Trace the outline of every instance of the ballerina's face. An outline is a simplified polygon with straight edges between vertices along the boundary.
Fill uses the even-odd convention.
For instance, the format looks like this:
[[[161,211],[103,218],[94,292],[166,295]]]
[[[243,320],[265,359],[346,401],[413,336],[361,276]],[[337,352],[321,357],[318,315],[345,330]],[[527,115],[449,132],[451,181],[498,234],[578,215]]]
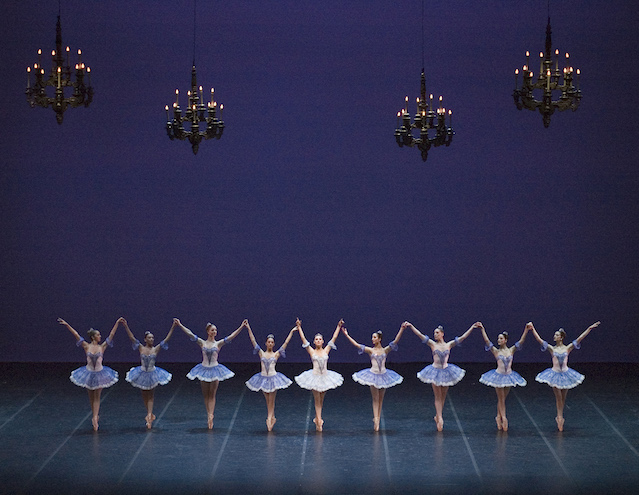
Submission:
[[[209,323],[206,328],[208,337],[211,338],[215,338],[215,337],[217,334],[217,330],[216,326],[210,323]]]
[[[507,341],[503,334],[499,334],[498,337],[497,341],[499,346],[505,345]]]
[[[150,332],[145,335],[145,342],[147,345],[152,347],[154,343],[154,335]]]
[[[96,331],[92,336],[92,343],[99,344],[101,341],[101,335],[99,331]]]
[[[442,338],[443,340],[444,332],[439,328],[438,328],[434,330],[434,334],[433,334],[435,342],[436,341],[440,341]]]
[[[314,338],[314,346],[318,348],[323,346],[324,342],[323,337],[321,334],[317,334]]]
[[[265,344],[268,351],[272,351],[274,347],[274,339],[269,337],[266,341]]]
[[[563,338],[561,332],[557,331],[554,334],[553,339],[555,342],[559,342],[563,340]]]
[[[373,333],[371,338],[372,342],[373,345],[377,345],[379,342],[381,345],[381,339],[378,333],[376,332],[374,333]]]

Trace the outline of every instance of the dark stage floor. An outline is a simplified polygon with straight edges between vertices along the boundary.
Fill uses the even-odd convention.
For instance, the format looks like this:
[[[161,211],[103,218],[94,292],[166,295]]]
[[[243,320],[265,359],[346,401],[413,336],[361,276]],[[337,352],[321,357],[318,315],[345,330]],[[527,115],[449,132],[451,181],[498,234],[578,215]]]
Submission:
[[[528,381],[528,387],[513,389],[508,398],[509,432],[498,432],[495,425],[496,393],[477,381],[490,364],[468,364],[466,378],[450,390],[444,414],[444,432],[435,431],[432,389],[414,376],[424,364],[396,364],[392,367],[405,377],[404,383],[387,391],[381,432],[373,433],[370,391],[350,380],[351,373],[365,366],[336,364],[331,367],[345,376],[344,386],[327,393],[324,411],[325,432],[314,432],[312,394],[294,385],[278,393],[276,407],[277,424],[270,434],[265,429],[266,410],[263,395],[248,391],[243,382],[258,370],[258,363],[229,365],[237,377],[220,384],[213,431],[209,431],[199,383],[185,378],[191,364],[160,364],[175,375],[172,382],[156,391],[154,430],[145,430],[145,412],[139,391],[122,380],[129,365],[107,363],[120,373],[120,383],[103,391],[100,431],[92,432],[87,393],[67,380],[75,364],[0,364],[0,494],[9,493],[419,493],[633,493],[639,485],[639,364],[574,364],[587,378],[583,384],[568,393],[565,432],[556,430],[554,397],[549,387],[536,383],[533,376],[547,364],[518,364],[516,368]],[[277,368],[291,378],[309,365],[280,363]]]

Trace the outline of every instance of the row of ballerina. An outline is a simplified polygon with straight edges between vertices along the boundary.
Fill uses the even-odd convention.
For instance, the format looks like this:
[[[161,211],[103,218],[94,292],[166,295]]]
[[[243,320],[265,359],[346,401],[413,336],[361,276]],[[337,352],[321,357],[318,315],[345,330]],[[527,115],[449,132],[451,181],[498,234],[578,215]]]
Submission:
[[[116,384],[119,373],[101,363],[107,346],[112,346],[115,334],[120,325],[124,327],[133,345],[140,352],[141,365],[130,369],[124,379],[140,390],[147,411],[146,426],[149,430],[156,418],[153,413],[154,391],[157,386],[167,384],[173,375],[154,364],[161,349],[166,349],[175,328],[179,328],[201,347],[203,360],[187,373],[188,379],[200,381],[206,409],[209,430],[213,428],[216,395],[219,382],[233,377],[234,373],[218,361],[219,350],[246,328],[253,347],[261,362],[261,371],[250,378],[245,384],[250,390],[264,393],[267,407],[266,427],[270,432],[275,424],[275,399],[277,391],[292,385],[291,380],[275,369],[277,360],[285,355],[285,350],[294,334],[299,333],[303,347],[308,351],[313,367],[294,378],[299,387],[313,391],[315,411],[314,423],[318,432],[323,430],[322,408],[326,392],[343,384],[343,377],[338,373],[328,369],[327,364],[330,351],[336,348],[335,342],[341,332],[362,353],[368,354],[371,360],[371,367],[352,374],[353,381],[371,387],[374,431],[379,430],[383,402],[386,389],[402,383],[403,377],[385,366],[387,354],[396,349],[404,331],[408,328],[432,350],[433,362],[416,374],[422,382],[431,384],[434,393],[435,413],[434,419],[438,432],[443,430],[443,410],[448,388],[459,382],[466,375],[464,370],[448,361],[452,347],[459,345],[476,329],[481,329],[486,351],[491,351],[497,362],[497,368],[483,374],[479,382],[495,388],[497,395],[497,414],[495,421],[499,430],[508,431],[505,400],[512,386],[526,386],[526,380],[512,368],[513,354],[521,349],[529,330],[541,345],[542,351],[550,351],[553,366],[536,375],[536,380],[553,388],[557,411],[556,422],[559,431],[563,431],[564,423],[563,413],[567,391],[583,382],[584,376],[567,366],[569,353],[574,349],[579,349],[581,341],[601,322],[594,323],[568,345],[564,344],[566,335],[563,329],[556,331],[553,337],[554,345],[550,345],[539,336],[532,322],[527,323],[519,340],[510,347],[508,332],[499,333],[496,346],[491,342],[481,321],[474,323],[466,332],[450,341],[445,341],[443,328],[438,326],[430,339],[409,322],[403,322],[393,341],[383,347],[381,331],[373,332],[370,346],[362,345],[349,335],[343,320],[339,321],[332,337],[325,346],[323,336],[316,333],[312,346],[305,336],[299,318],[283,343],[276,351],[274,335],[267,335],[264,350],[258,345],[248,321],[244,320],[239,328],[223,339],[217,340],[217,327],[209,322],[206,326],[207,339],[199,338],[176,318],[164,340],[156,345],[152,332],[146,331],[143,344],[135,338],[125,319],[121,317],[115,323],[107,339],[103,342],[99,331],[92,329],[88,331],[88,342],[62,318],[58,319],[75,337],[86,353],[87,365],[72,371],[70,379],[73,383],[87,389],[92,410],[92,429],[98,430],[101,390]]]

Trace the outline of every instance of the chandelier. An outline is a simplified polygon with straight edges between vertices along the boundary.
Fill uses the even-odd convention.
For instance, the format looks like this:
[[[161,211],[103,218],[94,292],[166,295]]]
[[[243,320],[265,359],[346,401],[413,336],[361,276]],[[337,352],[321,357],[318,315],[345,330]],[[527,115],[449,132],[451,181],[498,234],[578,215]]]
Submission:
[[[48,77],[42,64],[42,50],[38,49],[38,61],[31,67],[27,67],[27,87],[25,92],[27,100],[31,107],[40,106],[44,108],[51,106],[56,114],[57,123],[62,125],[64,113],[68,107],[89,106],[93,98],[93,90],[91,83],[90,68],[81,61],[81,50],[77,50],[78,60],[75,66],[75,81],[72,80],[72,74],[70,62],[70,49],[68,45],[63,56],[60,14],[58,12],[56,28],[56,49],[51,52],[52,60],[51,70]],[[55,91],[53,96],[48,96],[47,87],[52,87]],[[65,91],[68,88],[72,90],[71,94],[65,98]],[[31,72],[33,72],[36,80],[31,84]],[[85,83],[85,74],[88,78],[88,87]]]
[[[580,69],[574,70],[570,63],[569,54],[565,52],[565,67],[559,69],[559,50],[554,50],[555,59],[553,65],[550,17],[549,15],[546,30],[545,51],[540,53],[540,62],[539,75],[535,77],[529,62],[530,53],[526,51],[526,62],[522,69],[522,87],[518,87],[519,69],[515,69],[515,89],[512,95],[517,109],[525,108],[532,111],[539,110],[542,116],[544,127],[549,127],[551,116],[555,110],[564,111],[570,109],[576,112],[582,96],[579,86]],[[534,95],[534,91],[538,92],[540,98],[536,99]],[[558,96],[553,101],[553,92]]]
[[[424,4],[422,0],[422,64],[420,97],[416,98],[416,111],[413,122],[409,111],[409,97],[405,96],[405,107],[397,113],[397,127],[394,134],[398,146],[417,147],[421,153],[422,160],[426,161],[431,147],[437,147],[442,145],[449,146],[455,133],[452,127],[452,110],[446,110],[442,104],[443,97],[439,96],[436,109],[432,93],[427,100],[426,91],[424,63]],[[448,125],[446,125],[446,118],[448,114]]]
[[[191,75],[191,88],[187,93],[187,106],[183,114],[182,110],[179,104],[179,89],[175,90],[176,99],[172,106],[173,117],[171,118],[168,105],[165,106],[167,116],[166,131],[170,139],[187,140],[191,143],[193,153],[197,154],[200,142],[204,139],[221,138],[224,128],[222,117],[223,105],[219,104],[219,119],[218,115],[218,105],[214,98],[214,88],[210,92],[210,101],[205,104],[203,93],[203,87],[197,85],[195,58],[195,0],[194,3],[194,26],[193,61]]]

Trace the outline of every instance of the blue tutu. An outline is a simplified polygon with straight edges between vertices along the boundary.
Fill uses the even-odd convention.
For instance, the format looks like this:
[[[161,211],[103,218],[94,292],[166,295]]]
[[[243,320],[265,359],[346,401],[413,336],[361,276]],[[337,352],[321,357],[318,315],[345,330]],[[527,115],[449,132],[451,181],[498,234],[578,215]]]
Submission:
[[[140,365],[129,370],[126,375],[125,380],[135,387],[145,390],[150,390],[159,385],[164,385],[168,384],[172,377],[171,373],[159,367],[155,367],[153,371],[143,371]]]
[[[88,370],[86,366],[71,371],[70,379],[75,385],[86,388],[90,390],[94,390],[102,388],[107,388],[115,384],[118,380],[118,373],[114,370],[104,365],[100,371],[94,371]]]
[[[216,366],[206,367],[201,364],[196,364],[186,376],[192,380],[198,379],[205,382],[222,381],[235,376],[234,373],[222,364],[217,364]]]
[[[501,388],[515,386],[524,386],[528,383],[521,375],[514,371],[507,374],[499,373],[493,369],[481,375],[479,382],[485,385],[497,388]]]
[[[452,386],[459,382],[464,376],[466,372],[458,366],[449,363],[446,368],[435,368],[432,364],[427,366],[417,373],[417,377],[424,383],[430,383],[439,386]]]
[[[570,389],[576,387],[584,381],[585,376],[570,368],[567,368],[566,371],[560,372],[553,371],[551,367],[539,373],[535,378],[537,382],[548,384],[550,386],[560,389]]]
[[[271,376],[265,376],[260,373],[253,375],[249,380],[245,382],[246,386],[252,391],[256,392],[260,391],[269,393],[289,387],[293,382],[283,374],[277,371],[276,374]]]
[[[388,369],[382,373],[373,373],[370,368],[356,372],[352,376],[353,380],[358,383],[364,385],[372,386],[379,389],[384,388],[388,388],[402,383],[404,377],[393,371]]]

